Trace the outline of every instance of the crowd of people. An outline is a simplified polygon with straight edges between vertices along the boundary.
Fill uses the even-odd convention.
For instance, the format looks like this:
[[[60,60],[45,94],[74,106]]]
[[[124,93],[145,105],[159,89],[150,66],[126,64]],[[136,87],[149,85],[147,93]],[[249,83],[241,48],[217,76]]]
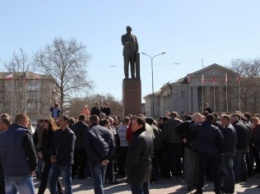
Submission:
[[[77,119],[62,114],[56,101],[51,109],[51,117],[40,120],[36,130],[31,130],[30,120],[26,114],[17,114],[13,121],[7,113],[0,114],[0,158],[1,162],[0,169],[0,194],[9,194],[18,192],[22,194],[35,194],[33,176],[36,175],[40,182],[37,194],[44,194],[47,187],[51,194],[72,194],[72,178],[84,179],[91,177],[93,181],[93,189],[96,194],[104,194],[104,183],[117,184],[122,177],[128,183],[133,194],[149,194],[149,182],[156,182],[159,178],[179,180],[185,178],[188,192],[195,190],[195,194],[203,193],[205,178],[214,182],[214,190],[215,194],[224,193],[235,193],[235,183],[248,180],[255,172],[260,172],[259,152],[260,148],[260,118],[258,114],[252,115],[245,113],[238,112],[231,114],[221,114],[213,113],[209,105],[205,103],[205,109],[203,113],[186,114],[181,116],[176,112],[172,112],[166,116],[162,116],[158,120],[142,115],[128,115],[122,119],[117,116],[112,116],[108,103],[101,109],[97,102],[90,111],[86,105]]]

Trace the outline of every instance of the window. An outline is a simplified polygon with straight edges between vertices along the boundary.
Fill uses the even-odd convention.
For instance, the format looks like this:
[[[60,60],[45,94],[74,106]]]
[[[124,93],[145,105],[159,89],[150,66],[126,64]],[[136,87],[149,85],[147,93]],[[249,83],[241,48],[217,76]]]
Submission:
[[[5,89],[9,90],[7,91],[12,91],[13,85],[13,81],[7,80],[5,83]]]
[[[29,80],[29,81],[28,85],[31,86],[38,86],[38,80]]]
[[[27,89],[30,91],[36,91],[40,90],[40,85],[39,80],[29,80]]]
[[[35,109],[36,107],[36,103],[28,103],[28,105],[27,105],[29,109]]]

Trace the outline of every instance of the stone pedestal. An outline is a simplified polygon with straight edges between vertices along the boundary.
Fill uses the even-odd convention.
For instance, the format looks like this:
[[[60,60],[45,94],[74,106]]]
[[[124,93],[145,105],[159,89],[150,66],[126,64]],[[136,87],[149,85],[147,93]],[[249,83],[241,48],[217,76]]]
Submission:
[[[126,116],[129,114],[137,115],[142,113],[141,110],[141,80],[139,79],[124,79],[123,82],[123,100],[124,116]]]

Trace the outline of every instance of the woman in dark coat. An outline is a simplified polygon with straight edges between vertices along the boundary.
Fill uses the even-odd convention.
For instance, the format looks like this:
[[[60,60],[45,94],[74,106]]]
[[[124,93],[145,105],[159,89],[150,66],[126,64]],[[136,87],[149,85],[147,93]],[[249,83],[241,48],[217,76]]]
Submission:
[[[57,126],[54,119],[52,118],[44,120],[45,124],[44,123],[44,128],[42,132],[42,146],[40,150],[38,152],[38,157],[44,162],[44,166],[42,174],[41,182],[39,187],[38,194],[44,194],[45,191],[47,186],[48,178],[49,173],[51,165],[52,164],[50,160],[50,153],[53,136],[54,132],[57,128]],[[57,184],[57,188],[59,193],[62,194],[61,184],[58,180]]]
[[[145,128],[145,122],[144,118],[135,116],[132,118],[131,129],[134,134],[132,139],[129,145],[125,167],[125,171],[127,175],[127,178],[131,186],[131,190],[133,194],[149,194],[149,184],[151,173],[152,168],[151,159],[152,161],[153,143],[152,138],[147,132]]]

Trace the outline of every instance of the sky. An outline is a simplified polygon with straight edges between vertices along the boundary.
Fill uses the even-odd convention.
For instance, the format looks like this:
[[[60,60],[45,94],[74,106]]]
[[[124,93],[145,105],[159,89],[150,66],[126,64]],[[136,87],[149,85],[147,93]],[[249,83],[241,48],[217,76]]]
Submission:
[[[122,82],[124,78],[121,36],[126,33],[125,29],[128,25],[132,27],[132,33],[137,36],[139,44],[139,53],[144,52],[152,56],[163,52],[167,53],[154,58],[154,91],[159,90],[165,83],[175,81],[191,73],[214,63],[225,66],[229,66],[232,60],[240,59],[247,60],[259,58],[260,44],[260,14],[259,10],[260,0],[215,0],[133,0],[129,1],[119,0],[102,1],[98,0],[78,0],[74,1],[64,0],[47,0],[43,1],[27,0],[20,1],[8,0],[0,0],[0,71],[6,71],[3,64],[10,61],[14,52],[18,52],[21,47],[29,57],[48,44],[51,44],[55,37],[60,37],[66,40],[75,39],[85,45],[87,52],[91,57],[86,66],[88,71],[87,78],[93,81],[94,85],[92,93],[111,94],[118,100],[122,100]],[[146,56],[140,55],[142,90],[142,98],[152,92],[151,60]],[[84,96],[85,92],[80,94]]]

